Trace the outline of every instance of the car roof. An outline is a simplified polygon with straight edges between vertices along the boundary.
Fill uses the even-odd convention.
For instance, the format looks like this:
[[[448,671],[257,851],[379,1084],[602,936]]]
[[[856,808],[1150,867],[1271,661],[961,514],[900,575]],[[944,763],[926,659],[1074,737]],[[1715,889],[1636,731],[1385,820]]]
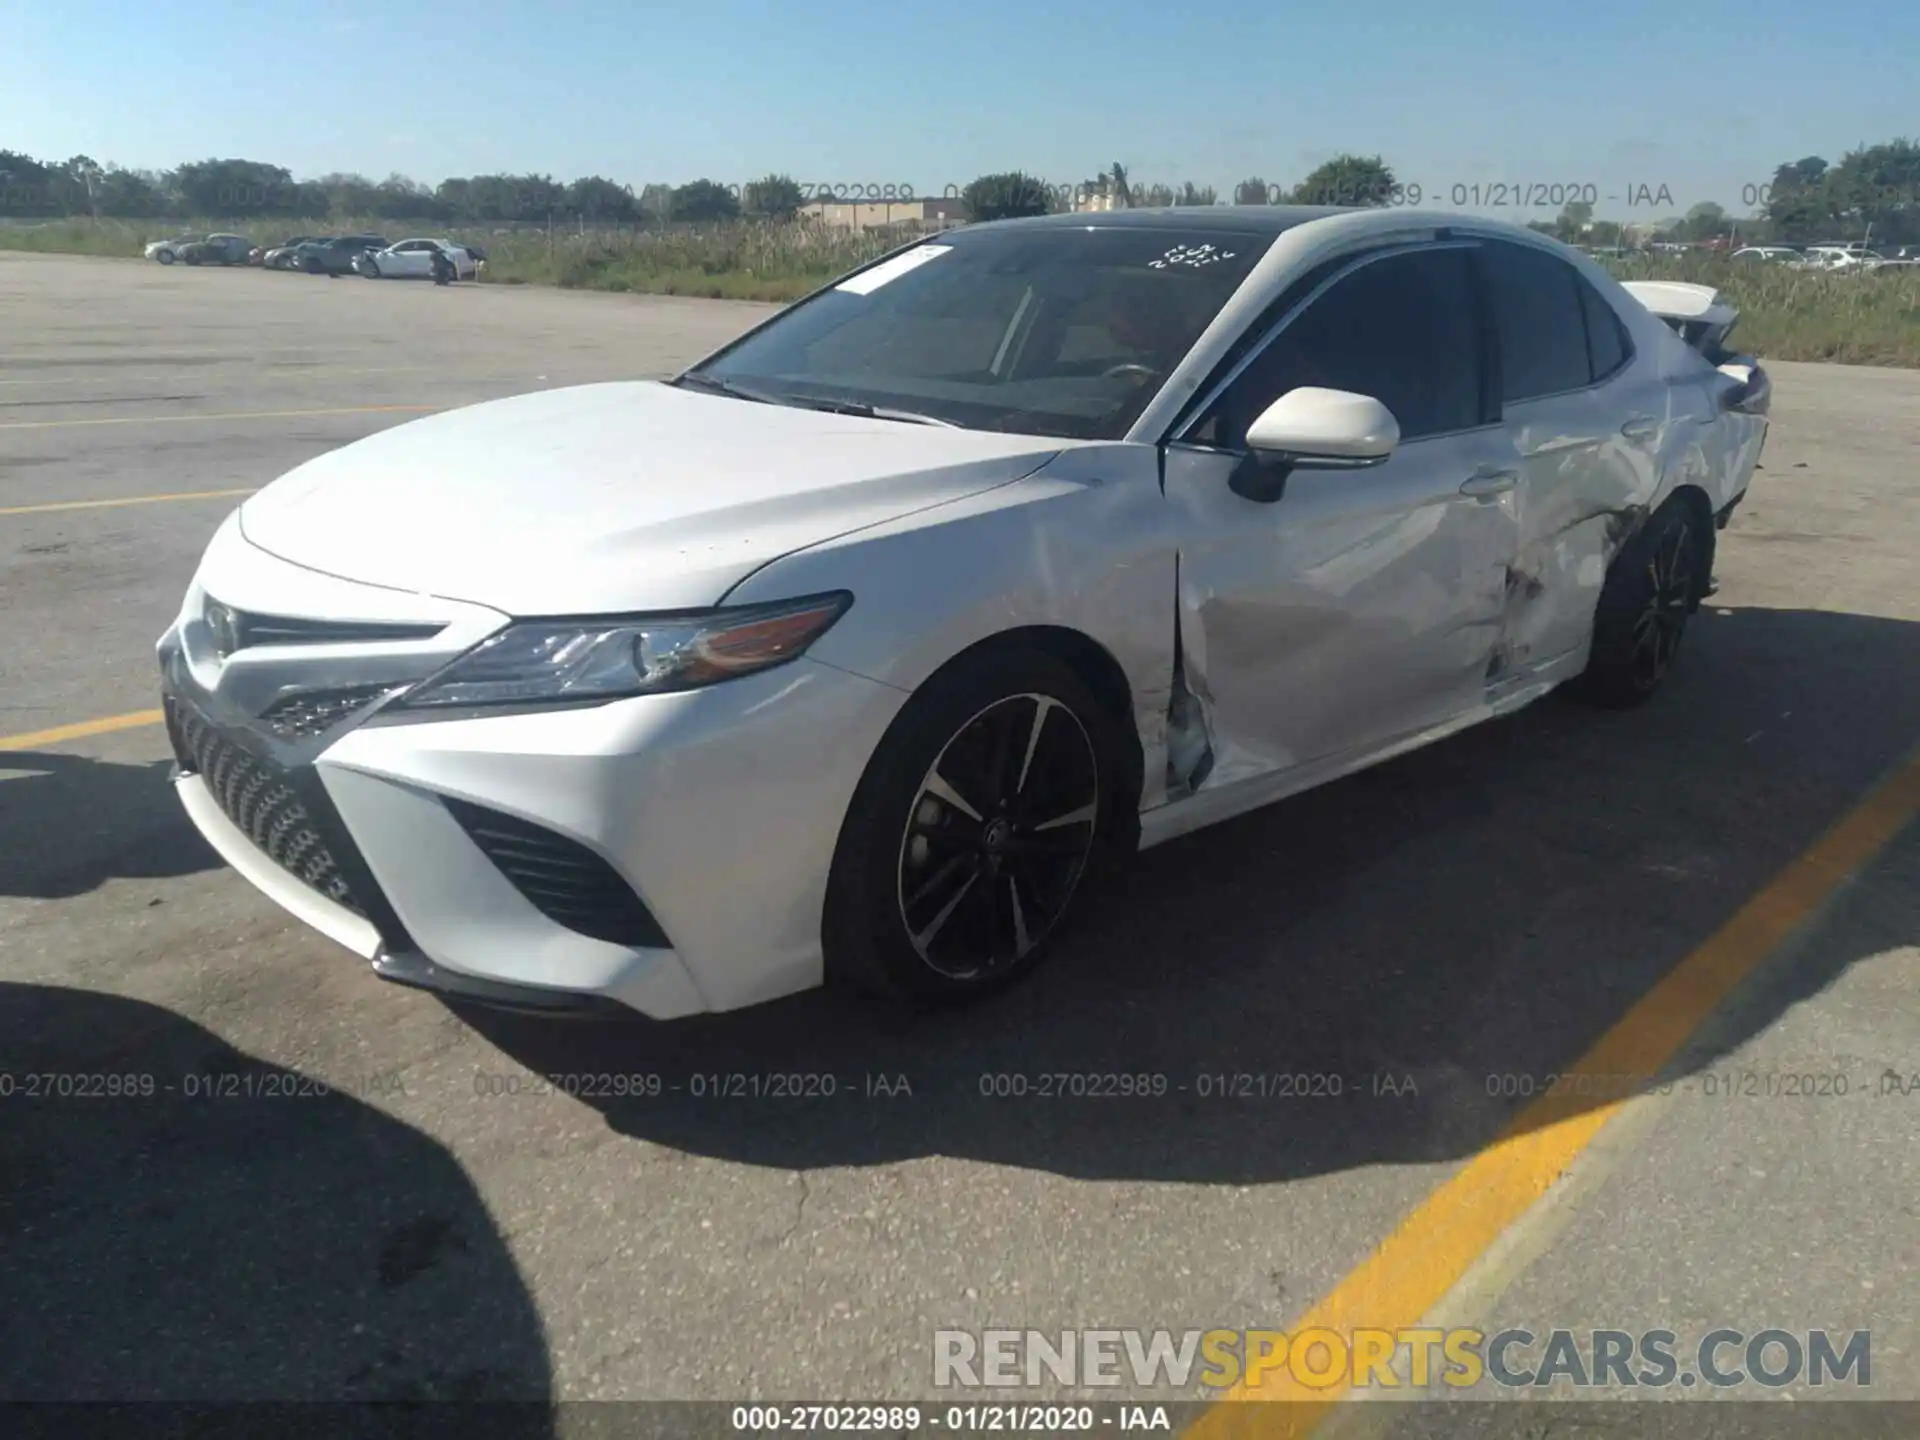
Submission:
[[[1360,207],[1285,205],[1198,205],[1059,213],[982,222],[962,227],[967,233],[991,230],[1184,229],[1204,228],[1217,231],[1275,236],[1302,224],[1332,216],[1359,212]]]

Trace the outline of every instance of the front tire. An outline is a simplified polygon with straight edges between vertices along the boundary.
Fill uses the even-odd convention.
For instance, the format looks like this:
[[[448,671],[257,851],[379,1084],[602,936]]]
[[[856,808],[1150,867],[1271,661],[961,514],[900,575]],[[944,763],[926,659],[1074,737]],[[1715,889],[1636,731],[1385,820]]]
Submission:
[[[380,272],[376,263],[370,259],[364,259],[361,264],[360,271],[364,278],[371,280],[380,279]]]
[[[1036,649],[995,646],[961,658],[918,690],[889,729],[857,789],[836,848],[822,929],[829,981],[927,1004],[964,1004],[1003,990],[1029,974],[1137,844],[1137,774],[1124,726],[1063,661]]]
[[[175,253],[169,250],[162,250],[157,252],[154,257],[159,264],[166,265],[172,265],[175,260]]]
[[[1703,525],[1693,506],[1677,495],[1664,504],[1620,552],[1609,571],[1597,607],[1589,666],[1573,689],[1582,699],[1607,708],[1627,708],[1644,702],[1661,686],[1676,659],[1688,618],[1704,590]]]

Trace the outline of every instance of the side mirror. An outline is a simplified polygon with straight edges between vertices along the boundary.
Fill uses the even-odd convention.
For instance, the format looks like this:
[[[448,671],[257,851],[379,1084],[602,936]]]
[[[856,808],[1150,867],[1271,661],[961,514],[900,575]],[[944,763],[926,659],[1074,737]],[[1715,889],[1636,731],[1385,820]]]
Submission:
[[[1342,467],[1380,464],[1393,454],[1399,439],[1399,426],[1388,408],[1371,396],[1320,387],[1296,387],[1274,401],[1251,425],[1246,439],[1250,450],[1288,458],[1295,466]]]
[[[1249,454],[1230,482],[1236,494],[1266,504],[1281,498],[1287,477],[1295,469],[1363,468],[1381,464],[1390,457],[1399,443],[1399,425],[1387,407],[1373,397],[1324,387],[1296,387],[1274,401],[1250,426],[1247,435]]]

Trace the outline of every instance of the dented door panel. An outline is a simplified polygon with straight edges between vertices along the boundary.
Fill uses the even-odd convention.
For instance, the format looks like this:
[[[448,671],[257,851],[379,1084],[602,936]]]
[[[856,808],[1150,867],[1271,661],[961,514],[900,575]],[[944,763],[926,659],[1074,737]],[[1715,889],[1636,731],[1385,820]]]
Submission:
[[[1365,750],[1478,709],[1485,701],[1487,671],[1505,613],[1507,577],[1520,539],[1515,491],[1475,498],[1459,491],[1472,475],[1510,469],[1515,458],[1504,428],[1490,428],[1406,444],[1385,465],[1363,470],[1297,470],[1277,503],[1263,504],[1240,498],[1228,485],[1240,455],[1172,444],[1166,451],[1166,493],[1180,537],[1178,614],[1180,654],[1169,743],[1170,795],[1188,788],[1214,789],[1344,752]]]

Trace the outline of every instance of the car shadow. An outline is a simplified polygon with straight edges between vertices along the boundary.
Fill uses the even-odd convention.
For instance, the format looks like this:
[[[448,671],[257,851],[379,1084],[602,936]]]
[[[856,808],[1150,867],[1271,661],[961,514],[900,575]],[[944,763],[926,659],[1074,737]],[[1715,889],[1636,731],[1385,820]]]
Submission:
[[[551,1435],[551,1372],[542,1321],[502,1238],[463,1168],[434,1140],[371,1105],[234,1049],[216,1035],[158,1006],[105,993],[0,982],[0,1243],[7,1301],[0,1309],[0,1396],[10,1401],[213,1402],[320,1400],[522,1401],[487,1415],[516,1435]]]
[[[190,822],[168,780],[172,762],[116,763],[55,751],[0,752],[0,853],[9,857],[0,868],[0,896],[65,898],[88,893],[114,878],[172,878],[218,868],[223,863]]]
[[[1920,624],[1857,615],[1744,608],[1701,611],[1671,683],[1652,704],[1618,713],[1556,700],[1140,856],[1128,883],[1025,985],[977,1009],[929,1017],[818,992],[730,1014],[676,1022],[556,1022],[459,1007],[488,1041],[534,1071],[569,1076],[615,1131],[690,1152],[779,1168],[868,1165],[939,1153],[1087,1178],[1246,1183],[1303,1177],[1365,1165],[1453,1160],[1484,1147],[1634,1004],[1910,751],[1920,710]],[[1705,1067],[1860,959],[1821,939],[1693,1065]],[[659,1075],[659,1095],[621,1095],[596,1075]],[[1600,1079],[1577,1108],[1606,1104],[1620,1093]]]

